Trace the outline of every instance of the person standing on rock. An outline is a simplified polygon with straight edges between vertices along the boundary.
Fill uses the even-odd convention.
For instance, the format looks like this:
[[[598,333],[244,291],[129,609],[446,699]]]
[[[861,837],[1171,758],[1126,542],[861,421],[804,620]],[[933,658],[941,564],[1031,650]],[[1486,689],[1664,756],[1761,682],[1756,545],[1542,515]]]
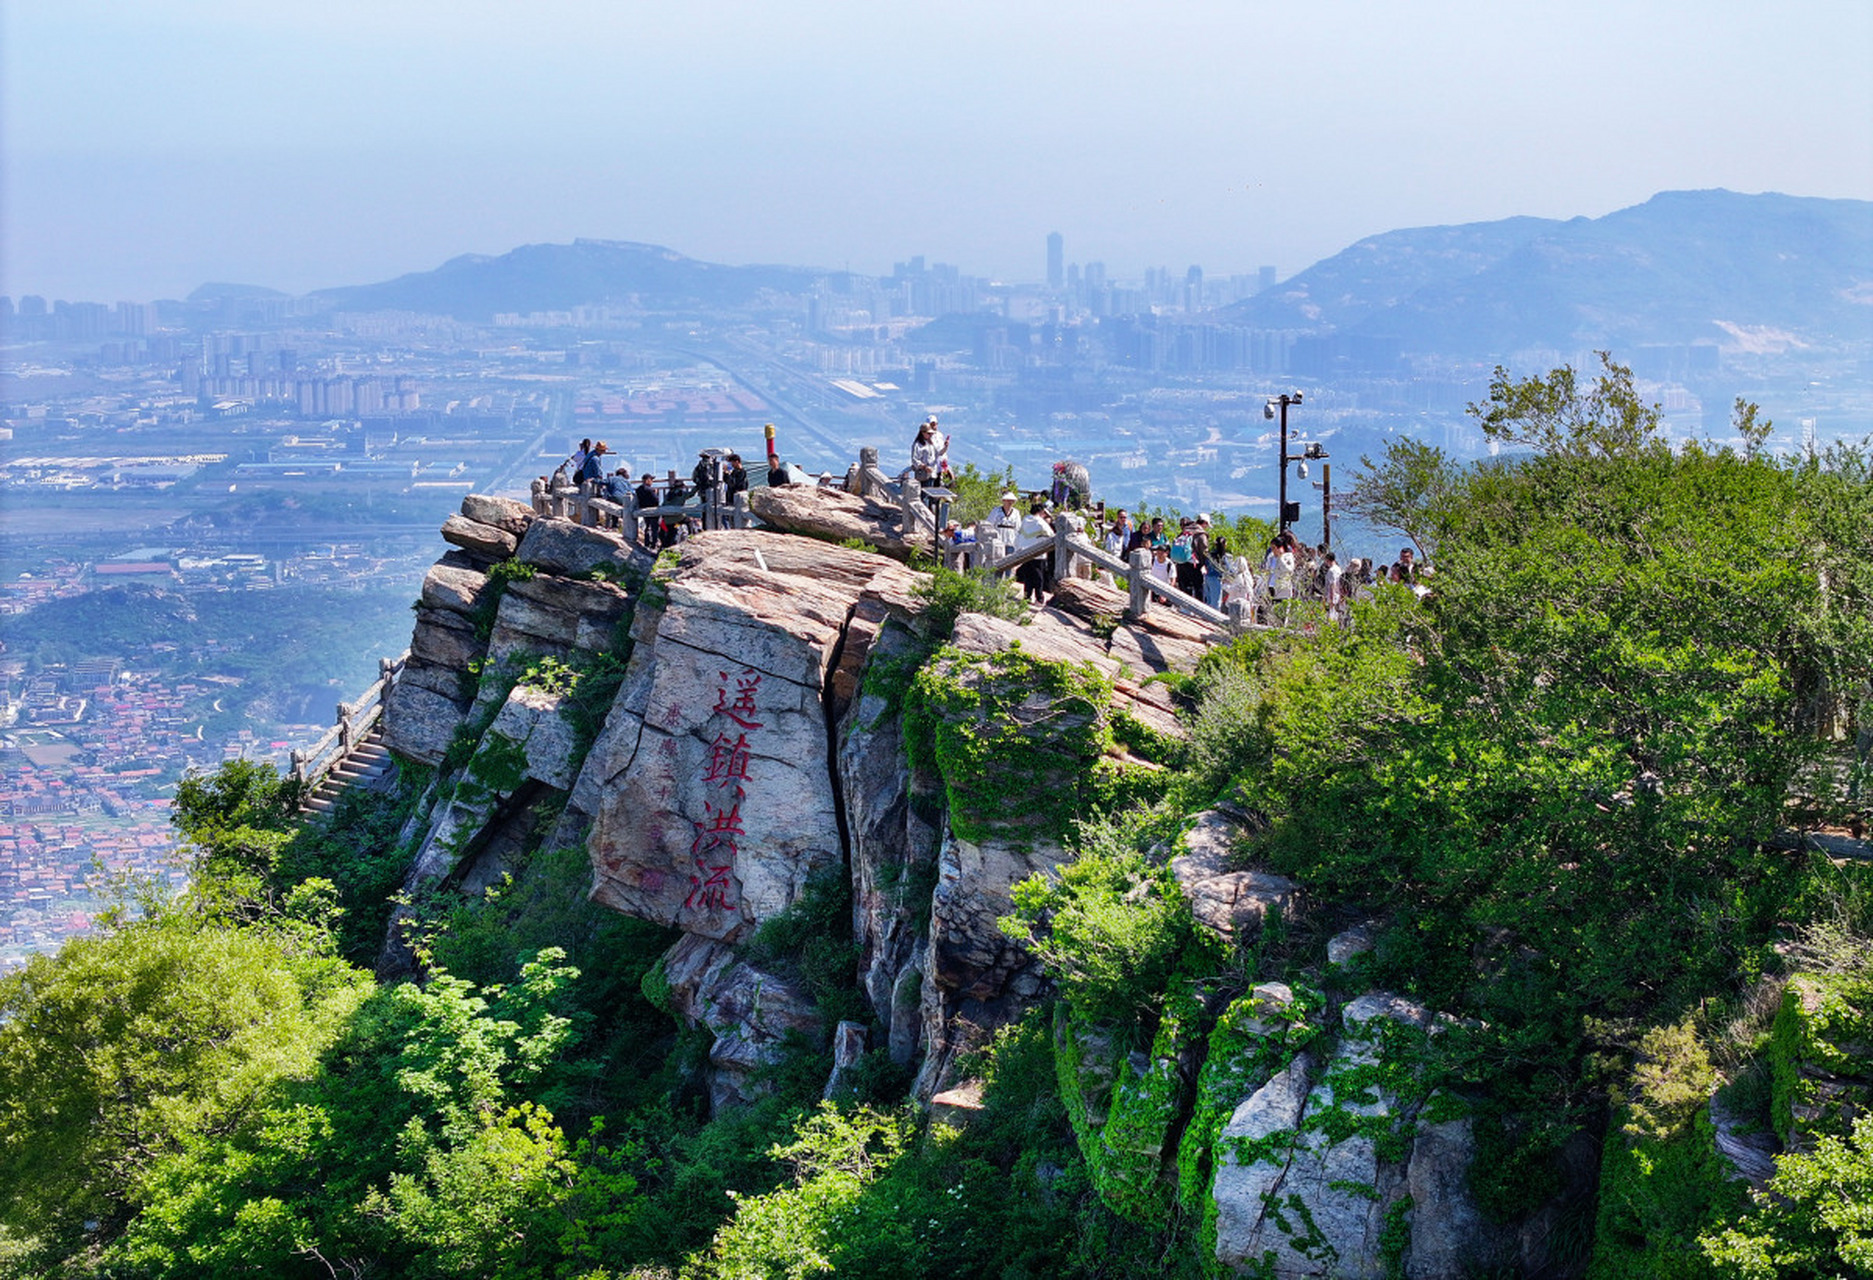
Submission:
[[[732,504],[736,495],[747,492],[749,485],[749,477],[740,454],[731,453],[726,456],[727,470],[724,476],[725,493],[727,501]]]
[[[1120,508],[1116,513],[1103,539],[1104,548],[1109,554],[1122,559],[1128,555],[1134,532],[1126,512]]]

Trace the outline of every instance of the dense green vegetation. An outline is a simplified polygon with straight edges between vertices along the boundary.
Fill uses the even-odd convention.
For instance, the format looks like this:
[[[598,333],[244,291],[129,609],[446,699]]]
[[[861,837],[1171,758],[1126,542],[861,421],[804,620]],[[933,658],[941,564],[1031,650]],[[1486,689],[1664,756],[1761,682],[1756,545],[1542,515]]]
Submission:
[[[429,777],[407,768],[399,795],[349,794],[330,821],[298,826],[292,790],[265,768],[238,763],[182,786],[175,816],[196,857],[186,895],[132,891],[101,932],[0,982],[0,1274],[79,1276],[901,1277],[1202,1275],[1216,1228],[1206,1192],[1230,1108],[1302,1051],[1355,1032],[1321,1020],[1330,991],[1394,990],[1452,1018],[1437,1036],[1378,1026],[1371,1060],[1340,1071],[1336,1096],[1390,1095],[1474,1122],[1480,1152],[1468,1184],[1486,1215],[1511,1222],[1564,1187],[1569,1143],[1600,1141],[1598,1193],[1555,1224],[1557,1258],[1594,1276],[1854,1276],[1873,1266],[1873,1126],[1865,1119],[1873,1006],[1873,875],[1802,850],[1782,832],[1847,817],[1849,771],[1832,733],[1873,716],[1873,483],[1864,452],[1774,461],[1742,406],[1742,451],[1666,448],[1625,372],[1609,362],[1596,378],[1499,379],[1477,415],[1490,434],[1533,451],[1468,468],[1407,442],[1369,466],[1357,496],[1365,516],[1413,539],[1436,559],[1429,599],[1385,587],[1343,627],[1252,634],[1215,649],[1177,689],[1189,739],[1174,743],[1112,713],[1106,677],[1015,651],[980,660],[940,647],[958,611],[987,606],[1019,616],[997,584],[934,573],[924,647],[865,678],[905,720],[914,769],[942,786],[957,833],[1024,846],[1065,839],[1067,864],[1016,886],[1004,929],[1043,961],[1056,991],[966,1064],[984,1108],[960,1131],[917,1115],[904,1072],[877,1055],[825,1103],[826,1047],[798,1042],[749,1106],[709,1121],[699,1076],[707,1036],[672,1019],[661,958],[673,935],[587,903],[584,852],[532,843],[485,896],[401,902],[418,978],[381,984],[370,975],[409,852],[398,841]],[[1195,921],[1164,856],[1194,812],[1222,804],[1247,834],[1240,858],[1305,884],[1310,909],[1227,943]],[[863,1017],[846,881],[833,877],[759,932],[748,955],[802,983],[829,1018]],[[1727,1180],[1705,1101],[1715,1089],[1740,1128],[1790,1143],[1766,1194]],[[621,670],[541,661],[511,676],[580,697],[591,729]],[[1407,1137],[1392,1120],[1333,1107],[1307,1123],[1397,1152]],[[1370,920],[1376,946],[1347,965],[1326,963],[1327,936]],[[1392,1262],[1404,1244],[1402,1216],[1386,1225]]]

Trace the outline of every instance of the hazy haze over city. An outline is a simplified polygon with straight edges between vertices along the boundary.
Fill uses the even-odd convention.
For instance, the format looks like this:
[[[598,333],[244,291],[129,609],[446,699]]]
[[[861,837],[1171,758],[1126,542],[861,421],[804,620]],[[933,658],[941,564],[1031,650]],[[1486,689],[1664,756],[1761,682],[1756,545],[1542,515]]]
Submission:
[[[180,296],[207,279],[252,282],[296,292],[427,268],[452,255],[586,236],[658,242],[703,259],[887,270],[894,258],[919,251],[1003,278],[1036,279],[1047,230],[1118,271],[1194,261],[1228,272],[1275,262],[1285,276],[1365,235],[1395,227],[1529,215],[1596,216],[1673,187],[1873,198],[1873,10],[1858,0],[1757,5],[1706,2],[1434,5],[1195,3],[1107,10],[1076,4],[636,4],[194,0],[157,6],[64,0],[6,6],[0,149],[4,157],[4,293],[112,299]]]

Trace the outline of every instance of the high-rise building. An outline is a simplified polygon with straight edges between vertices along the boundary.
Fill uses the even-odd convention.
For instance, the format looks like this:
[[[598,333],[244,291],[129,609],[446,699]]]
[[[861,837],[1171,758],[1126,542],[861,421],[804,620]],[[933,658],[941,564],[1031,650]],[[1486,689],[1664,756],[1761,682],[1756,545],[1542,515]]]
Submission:
[[[1059,290],[1064,286],[1064,243],[1062,234],[1056,231],[1047,236],[1047,284],[1050,289]]]
[[[1276,283],[1276,268],[1270,264],[1259,267],[1257,281],[1258,291],[1264,291],[1273,287]]]

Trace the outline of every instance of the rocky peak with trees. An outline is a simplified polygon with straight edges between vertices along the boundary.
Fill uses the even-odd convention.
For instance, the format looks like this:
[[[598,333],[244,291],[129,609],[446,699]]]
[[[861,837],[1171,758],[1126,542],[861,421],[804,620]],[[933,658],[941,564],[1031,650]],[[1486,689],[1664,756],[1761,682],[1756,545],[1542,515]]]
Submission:
[[[130,883],[102,930],[0,983],[0,1269],[27,1276],[684,1276],[1836,1276],[1872,1268],[1873,894],[1854,834],[1873,718],[1873,486],[1864,449],[1771,459],[1751,407],[1738,405],[1739,447],[1667,448],[1625,370],[1607,358],[1595,376],[1498,377],[1476,417],[1512,451],[1467,468],[1408,441],[1367,462],[1353,498],[1368,520],[1409,536],[1435,563],[1430,597],[1383,585],[1343,629],[1321,617],[1228,638],[1162,609],[1128,617],[1124,592],[1076,578],[1034,610],[999,583],[908,561],[893,533],[826,541],[801,489],[759,529],[704,533],[655,559],[619,538],[480,495],[466,498],[417,602],[411,657],[385,711],[395,781],[304,822],[292,784],[243,763],[185,783],[175,813],[195,858],[190,890],[172,898]]]

